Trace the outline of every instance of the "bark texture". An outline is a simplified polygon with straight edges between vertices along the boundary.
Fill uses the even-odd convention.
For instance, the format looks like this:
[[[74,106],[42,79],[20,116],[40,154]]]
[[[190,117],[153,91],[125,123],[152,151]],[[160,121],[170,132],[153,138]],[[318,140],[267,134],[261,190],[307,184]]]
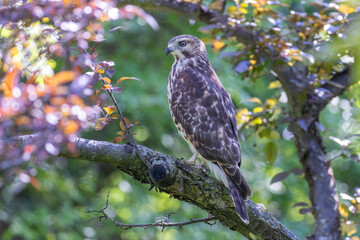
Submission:
[[[133,147],[128,144],[119,145],[106,142],[78,138],[75,143],[77,154],[69,152],[64,146],[60,151],[59,156],[68,158],[79,159],[99,163],[104,163],[112,165],[123,171],[142,183],[149,184],[155,187],[160,191],[168,193],[175,198],[195,205],[214,215],[218,221],[231,229],[240,233],[249,239],[258,240],[263,239],[294,240],[298,239],[295,235],[269,213],[261,204],[257,204],[249,200],[246,203],[249,212],[250,222],[248,225],[244,224],[236,213],[231,199],[229,190],[219,181],[205,173],[202,168],[190,165],[183,160],[157,152],[146,147],[138,145],[140,152],[151,164],[151,169],[148,169],[141,159],[139,159]],[[7,140],[5,144],[9,144],[19,147],[24,147],[34,141],[34,138],[42,136],[32,135],[28,135]]]

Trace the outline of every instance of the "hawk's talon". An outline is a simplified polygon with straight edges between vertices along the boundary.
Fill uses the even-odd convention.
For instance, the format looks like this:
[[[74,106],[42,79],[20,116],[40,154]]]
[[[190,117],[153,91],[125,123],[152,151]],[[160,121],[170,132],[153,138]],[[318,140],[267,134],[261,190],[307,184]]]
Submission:
[[[189,164],[195,166],[196,165],[196,161],[199,153],[197,152],[195,153],[194,153],[192,157],[188,160]]]

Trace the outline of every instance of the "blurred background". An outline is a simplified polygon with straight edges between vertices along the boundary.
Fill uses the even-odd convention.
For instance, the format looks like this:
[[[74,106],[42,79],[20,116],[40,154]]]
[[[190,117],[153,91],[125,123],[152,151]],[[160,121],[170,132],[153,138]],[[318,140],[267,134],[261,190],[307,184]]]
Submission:
[[[141,184],[125,174],[111,166],[83,161],[54,158],[45,162],[40,166],[29,166],[36,174],[38,183],[26,184],[17,178],[0,187],[0,235],[2,239],[65,239],[241,239],[245,238],[218,223],[212,226],[202,223],[190,225],[182,228],[167,228],[163,231],[158,228],[121,230],[108,221],[100,222],[87,220],[97,215],[84,213],[86,209],[101,209],[105,204],[107,191],[110,190],[109,209],[122,223],[148,223],[170,212],[177,212],[172,216],[171,221],[184,221],[189,219],[207,217],[207,212],[187,203],[172,199],[166,193],[157,193],[153,190],[149,191],[150,186]],[[192,34],[206,42],[210,60],[224,86],[230,93],[236,109],[252,109],[258,106],[256,102],[248,100],[255,97],[264,102],[268,99],[281,98],[282,92],[281,88],[269,87],[269,76],[265,75],[254,81],[239,75],[232,68],[232,64],[213,51],[207,35],[197,30],[204,25],[199,22],[191,22],[182,16],[154,11],[150,12],[161,26],[157,32],[153,30],[140,19],[106,23],[105,29],[109,30],[121,24],[122,29],[107,36],[107,40],[100,44],[97,50],[99,60],[110,60],[116,62],[114,79],[126,76],[140,78],[142,82],[127,80],[120,83],[123,91],[115,96],[125,116],[132,121],[139,119],[140,124],[133,128],[137,142],[157,151],[187,159],[191,157],[191,153],[186,143],[178,134],[169,113],[166,91],[168,74],[173,62],[173,56],[164,56],[168,40],[177,35],[184,34]],[[299,202],[309,203],[307,183],[302,175],[298,176],[291,174],[283,181],[270,184],[271,179],[278,173],[295,168],[301,168],[291,134],[286,130],[286,124],[278,124],[272,140],[277,142],[278,150],[272,165],[268,162],[264,149],[269,140],[248,128],[243,129],[241,144],[243,152],[242,170],[254,193],[251,200],[264,205],[277,219],[298,236],[303,239],[313,231],[313,219],[310,213],[300,214],[298,208],[292,206]],[[353,106],[346,92],[342,97],[334,99],[322,113],[320,121],[327,130],[323,134],[326,148],[331,156],[336,156],[342,148],[328,136],[344,137],[358,132],[359,109]],[[338,157],[332,164],[339,192],[352,196],[360,184],[359,180],[360,172],[359,164],[350,158]],[[82,137],[96,140],[113,141],[119,128],[117,122],[113,122],[99,132],[89,129]],[[276,103],[279,109],[285,107],[285,100]],[[358,149],[360,145],[355,143],[354,148]]]

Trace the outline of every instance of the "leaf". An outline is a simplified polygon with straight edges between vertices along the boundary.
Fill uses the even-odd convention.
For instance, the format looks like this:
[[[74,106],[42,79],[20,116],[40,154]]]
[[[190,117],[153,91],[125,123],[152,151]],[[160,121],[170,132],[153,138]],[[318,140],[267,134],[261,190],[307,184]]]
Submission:
[[[299,176],[303,173],[303,169],[293,168],[291,170],[282,172],[275,175],[272,179],[270,183],[271,184],[276,182],[281,181],[285,179],[289,176],[290,173],[292,173],[297,176]]]
[[[92,87],[99,81],[101,75],[98,73],[93,73],[89,72],[85,74],[90,76],[90,79],[89,86]]]
[[[218,40],[214,40],[212,43],[212,47],[214,52],[217,53],[226,45],[224,42]]]
[[[298,202],[296,203],[292,206],[293,208],[298,207],[305,207],[309,206],[308,203],[302,202]]]
[[[281,172],[275,175],[271,180],[270,184],[272,184],[278,182],[279,182],[285,179],[289,176],[290,172],[291,171],[283,171],[285,172]]]
[[[340,215],[344,217],[344,218],[348,218],[349,212],[348,208],[345,204],[341,203],[340,203],[338,207],[338,208]]]
[[[159,28],[159,26],[157,22],[154,17],[149,14],[148,14],[141,8],[137,6],[133,5],[128,5],[128,7],[125,7],[124,10],[125,11],[131,14],[133,14],[141,18],[154,30],[158,30]]]
[[[298,118],[297,122],[301,129],[304,129],[302,130],[307,131],[309,126],[310,126],[311,122],[312,124],[313,118],[311,117],[303,117],[299,119]]]
[[[111,84],[111,80],[109,79],[110,78],[104,77],[100,79],[104,80],[107,84]]]
[[[55,87],[62,84],[69,82],[75,79],[77,74],[75,72],[71,71],[63,71],[56,74],[50,79],[49,80],[49,85],[53,87]]]
[[[100,66],[106,69],[110,67],[112,67],[116,64],[112,61],[103,61],[99,63],[99,67]]]
[[[206,31],[214,29],[219,28],[219,25],[217,24],[211,24],[200,28],[199,31],[203,32]]]
[[[313,211],[313,207],[309,207],[311,208],[303,208],[299,210],[300,215],[301,214],[305,214]]]
[[[119,131],[115,133],[118,135],[121,136],[125,135],[124,134],[124,132],[123,131]]]
[[[114,68],[111,67],[107,69],[106,72],[110,78],[112,77],[115,72]]]
[[[103,89],[111,89],[111,85],[108,84],[104,84],[102,88]]]
[[[269,162],[272,166],[275,161],[277,156],[278,150],[278,149],[277,145],[273,142],[269,142],[265,145],[264,152],[265,156],[268,162]]]
[[[6,96],[12,96],[12,91],[15,85],[16,86],[17,86],[19,78],[19,72],[17,69],[13,69],[10,71],[8,71],[2,81],[2,83],[0,86],[0,90],[3,90]]]
[[[262,107],[257,107],[253,109],[253,113],[259,113],[263,111],[265,109]]]
[[[281,86],[281,85],[280,81],[276,80],[278,81],[274,81],[269,84],[268,89],[273,89],[282,87]]]
[[[331,136],[329,136],[329,140],[330,139],[339,144],[342,148],[346,148],[351,144],[351,140],[347,139],[344,139],[342,140],[338,138]]]
[[[42,186],[41,184],[36,177],[32,176],[30,176],[30,182],[33,187],[37,190],[40,191]]]
[[[280,139],[280,135],[278,131],[274,130],[272,130],[270,134],[268,135],[270,136],[267,136],[269,139],[278,140]]]
[[[113,114],[112,116],[111,114],[111,119],[119,119],[119,115],[117,114]]]
[[[122,88],[120,87],[116,87],[112,89],[112,91],[118,93],[122,92]]]
[[[107,122],[105,118],[98,118],[100,119],[96,120],[95,125],[95,130],[98,131],[103,129],[107,124]]]
[[[123,28],[120,26],[118,26],[110,30],[109,31],[107,34],[111,33],[117,30]]]
[[[100,68],[100,70],[99,68],[96,72],[100,74],[103,74],[104,72],[104,70]]]
[[[139,79],[134,77],[123,77],[119,79],[118,78],[117,84],[124,80],[129,79],[137,80],[141,82],[143,82]]]
[[[220,54],[220,56],[218,57],[222,58],[231,57],[243,55],[245,52],[246,51],[242,51],[238,52],[228,52]]]
[[[115,143],[119,141],[122,141],[123,139],[123,137],[116,137],[113,141],[113,143]]]
[[[271,108],[275,106],[277,102],[277,99],[268,99],[266,100],[266,104],[267,104],[269,108]]]
[[[252,97],[254,98],[250,98],[245,101],[256,103],[258,103],[260,105],[262,105],[262,101],[258,98],[256,97]]]
[[[124,119],[124,120],[128,128],[132,126],[132,125],[129,119],[125,118]],[[123,129],[121,130],[125,132],[126,130],[125,125],[124,127],[123,121],[120,121],[119,126],[120,124],[120,128]]]
[[[249,62],[251,65],[255,65],[257,61],[255,60],[249,60]]]
[[[356,9],[347,5],[343,4],[339,4],[339,8],[337,10],[342,13],[347,14],[354,12],[356,12]]]
[[[237,73],[242,73],[248,70],[251,65],[249,61],[247,60],[243,60],[245,61],[242,61],[237,64],[236,64],[234,68]]]
[[[114,106],[109,106],[107,107],[103,107],[103,109],[108,113],[106,114],[111,115],[116,109],[116,107]]]

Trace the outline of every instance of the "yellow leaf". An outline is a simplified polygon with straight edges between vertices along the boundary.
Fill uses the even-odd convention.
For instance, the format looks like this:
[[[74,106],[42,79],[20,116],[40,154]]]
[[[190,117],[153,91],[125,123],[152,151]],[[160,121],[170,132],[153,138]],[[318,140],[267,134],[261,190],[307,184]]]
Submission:
[[[122,131],[126,131],[126,129],[122,121],[120,121],[119,125]]]
[[[97,73],[102,74],[104,73],[104,70],[103,69],[99,69],[98,68]]]
[[[249,60],[249,61],[251,65],[255,65],[257,61],[255,60]]]
[[[340,215],[341,215],[345,218],[348,218],[349,213],[348,208],[345,204],[340,203],[338,207],[338,208]]]
[[[213,51],[216,53],[218,53],[222,47],[223,48],[225,45],[225,43],[221,41],[217,40],[214,40],[212,43]]]
[[[266,101],[267,105],[271,108],[276,105],[277,100],[275,99],[267,99]]]
[[[248,7],[248,4],[243,2],[243,3],[240,4],[240,7],[244,8]]]
[[[342,13],[347,14],[354,12],[356,12],[356,9],[350,6],[343,4],[339,4],[339,8],[337,10]]]
[[[248,102],[259,103],[257,104],[262,105],[262,101],[258,98],[256,97],[251,98],[247,99]]]
[[[253,109],[253,113],[258,113],[263,111],[263,107],[257,107]]]
[[[106,111],[108,115],[111,115],[116,109],[116,107],[114,106],[110,106],[108,107],[103,107],[105,111]]]
[[[288,62],[288,65],[292,67],[293,65],[293,63],[292,62]]]
[[[111,80],[109,78],[105,77],[103,77],[102,80],[104,80],[107,84],[111,84]]]
[[[105,89],[110,89],[111,87],[112,86],[108,84],[104,84],[102,88]]]
[[[130,126],[131,123],[129,119],[125,118],[124,119],[126,123],[128,127],[129,126]]]
[[[245,8],[239,8],[239,11],[244,14],[247,14],[248,12],[249,11]]]
[[[228,7],[227,11],[228,13],[232,13],[237,11],[237,7],[235,6],[232,6]]]
[[[281,85],[280,81],[276,80],[276,81],[270,83],[268,87],[268,89],[273,89],[282,87],[281,86]]]
[[[125,132],[126,131],[126,127],[124,125],[122,119],[119,124],[121,129]],[[129,127],[131,124],[130,120],[126,118],[124,118],[124,120],[128,128],[129,128]]]
[[[254,125],[258,125],[262,124],[262,119],[261,118],[258,118],[254,119],[251,123]]]
[[[99,118],[95,123],[95,130],[99,131],[100,130],[101,130],[106,126],[107,122],[105,118]]]

